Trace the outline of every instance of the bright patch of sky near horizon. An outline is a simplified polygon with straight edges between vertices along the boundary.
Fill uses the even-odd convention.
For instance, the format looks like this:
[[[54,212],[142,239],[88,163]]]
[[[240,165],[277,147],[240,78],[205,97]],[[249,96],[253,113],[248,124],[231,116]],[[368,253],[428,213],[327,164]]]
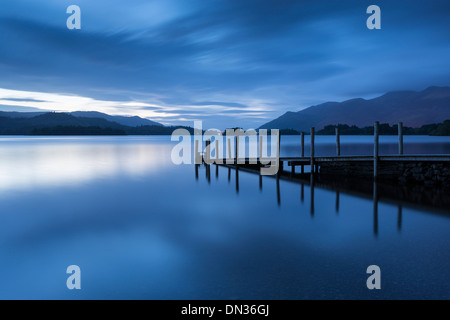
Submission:
[[[32,108],[55,111],[96,111],[119,115],[136,115],[166,124],[192,125],[194,120],[204,120],[204,127],[221,128],[235,126],[256,127],[288,111],[296,111],[315,104],[358,97],[369,98],[393,90],[422,90],[431,85],[450,86],[450,3],[441,1],[375,1],[382,8],[382,30],[369,31],[366,27],[366,9],[373,1],[350,0],[343,2],[331,1],[213,0],[209,1],[189,0],[77,1],[82,11],[82,30],[72,31],[66,29],[66,8],[74,2],[65,0],[6,0],[1,3],[0,20],[0,96],[0,110],[36,111]]]

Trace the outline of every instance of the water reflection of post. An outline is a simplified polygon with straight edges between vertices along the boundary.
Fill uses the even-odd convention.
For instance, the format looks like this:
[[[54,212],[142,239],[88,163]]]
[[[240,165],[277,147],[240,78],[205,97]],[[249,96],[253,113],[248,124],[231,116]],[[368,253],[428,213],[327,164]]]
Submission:
[[[197,140],[195,140],[194,145],[194,158],[195,172],[195,176],[196,180],[198,180],[199,176],[198,169],[199,171],[199,166],[201,162],[201,161],[199,153],[199,141]]]
[[[228,168],[228,182],[232,181],[231,180],[231,168]]]
[[[216,179],[218,179],[219,175],[219,142],[216,137],[215,144],[216,161]]]
[[[304,183],[301,183],[301,203],[305,202],[304,201]]]
[[[205,156],[204,154],[205,161],[206,173],[206,177],[209,184],[211,180],[210,172],[210,168],[211,150],[210,148],[211,140],[207,140],[206,143]]]
[[[337,215],[339,213],[340,203],[340,192],[338,191],[336,191],[336,198],[335,209]]]
[[[276,180],[277,196],[277,203],[279,207],[281,205],[281,201],[280,184],[280,180],[278,175]]]
[[[374,232],[374,236],[377,237],[378,235],[378,194],[377,183],[378,182],[374,181],[373,188],[373,206]]]
[[[261,172],[259,175],[259,188],[261,192],[263,188],[263,184]]]
[[[239,193],[239,168],[240,167],[236,166],[235,171],[235,175],[236,189],[236,193]]]
[[[314,175],[312,172],[310,175],[310,186],[311,190],[310,195],[311,193],[310,202],[310,206],[311,204],[310,211],[311,216],[313,219],[315,212],[314,195],[314,190],[315,186]]]
[[[397,226],[398,232],[401,232],[402,226],[402,205],[398,205],[398,213]]]
[[[310,132],[311,140],[311,147],[310,158],[311,174],[314,174],[315,172],[315,165],[314,161],[315,153],[315,129],[316,128],[312,127]]]

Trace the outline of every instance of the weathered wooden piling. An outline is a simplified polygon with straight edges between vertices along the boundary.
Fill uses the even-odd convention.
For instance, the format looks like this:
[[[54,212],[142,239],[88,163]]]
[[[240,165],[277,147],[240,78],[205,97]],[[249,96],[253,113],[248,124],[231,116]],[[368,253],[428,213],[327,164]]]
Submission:
[[[311,150],[310,154],[311,160],[310,158],[311,173],[314,174],[315,172],[314,160],[315,154],[315,129],[316,128],[312,127],[310,133],[311,137]]]
[[[340,133],[339,128],[336,128],[336,150],[337,156],[340,156],[341,154],[340,137]]]
[[[222,162],[219,159],[219,140],[216,139],[215,142],[215,152],[216,158],[215,156],[216,164],[216,178],[220,177],[219,176],[219,167],[218,165]]]
[[[399,154],[402,155],[404,154],[403,135],[403,123],[401,122],[399,122],[398,126],[398,130],[399,148]]]
[[[305,133],[303,132],[301,132],[301,157],[303,158],[305,155]],[[301,165],[301,174],[304,174],[304,165]]]
[[[237,135],[235,139],[235,154],[236,160],[235,165],[236,163],[236,168],[238,168],[239,162],[239,135]]]
[[[263,157],[263,136],[259,135],[259,148],[258,153],[260,161]]]
[[[199,141],[197,140],[195,140],[194,147],[194,163],[197,165],[201,164],[201,161],[199,151]]]
[[[206,145],[204,156],[205,161],[208,166],[210,164],[211,148],[210,150],[211,141],[210,139],[205,142],[205,146]]]
[[[219,162],[219,158],[220,154],[219,149],[219,140],[216,139],[215,142],[215,150],[216,160],[216,164],[220,163]]]
[[[279,132],[278,137],[278,141],[276,151],[276,157],[278,164],[278,170],[277,177],[279,177],[284,169],[284,165],[283,161],[280,160],[281,141],[281,135]]]
[[[231,145],[231,140],[228,136],[227,139],[227,145],[228,155],[228,159],[227,163],[232,164],[233,164],[234,160],[233,162],[232,154]]]

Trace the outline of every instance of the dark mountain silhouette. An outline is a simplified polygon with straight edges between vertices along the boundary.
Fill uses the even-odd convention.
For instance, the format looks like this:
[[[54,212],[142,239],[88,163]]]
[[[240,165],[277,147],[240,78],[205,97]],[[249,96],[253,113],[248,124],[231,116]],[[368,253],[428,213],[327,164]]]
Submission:
[[[21,116],[21,113],[16,113],[0,112],[0,134],[3,135],[113,135],[124,135],[128,134],[135,135],[170,135],[176,128],[184,128],[192,133],[194,129],[185,127],[167,127],[159,124],[153,125],[128,126],[102,118],[84,117],[79,117],[66,113],[55,113],[55,112],[32,115],[28,114]]]
[[[88,111],[86,112],[80,111],[69,113],[77,117],[92,118],[101,118],[109,121],[118,123],[122,125],[133,127],[144,126],[164,126],[157,122],[135,116],[131,117],[121,116],[113,116],[106,114],[98,112]]]
[[[118,116],[114,116],[98,112],[92,111],[75,111],[77,112],[64,113],[79,118],[91,118],[104,119],[111,122],[115,122],[122,125],[131,127],[146,126],[164,126],[157,122],[135,116],[134,117]],[[8,112],[0,111],[0,117],[19,118],[30,118],[42,115],[49,113],[47,112]]]
[[[342,102],[329,102],[308,108],[298,112],[288,112],[280,117],[261,126],[262,129],[293,129],[307,132],[311,127],[315,127],[320,130],[329,125],[345,124],[350,126],[354,125],[360,127],[371,126],[376,121],[383,123],[388,123],[392,125],[401,121],[407,126],[412,127],[419,127],[423,125],[435,123],[440,123],[447,119],[450,119],[450,87],[431,87],[421,92],[409,91],[405,91],[391,92],[379,97],[370,100],[360,99],[354,99]]]

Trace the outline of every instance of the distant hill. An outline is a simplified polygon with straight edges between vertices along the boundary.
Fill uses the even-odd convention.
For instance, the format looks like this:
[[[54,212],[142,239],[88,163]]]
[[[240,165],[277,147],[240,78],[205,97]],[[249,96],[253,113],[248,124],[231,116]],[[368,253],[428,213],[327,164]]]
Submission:
[[[25,114],[14,112],[0,112],[0,135],[129,135],[170,135],[176,128],[184,128],[193,134],[193,129],[186,127],[167,127],[160,124],[153,125],[153,121],[141,123],[149,123],[152,125],[144,125],[134,126],[138,120],[129,122],[132,126],[128,126],[102,118],[74,116],[74,114],[80,115],[85,113],[54,113],[56,112],[46,113]],[[111,115],[112,120],[117,118]],[[90,117],[95,114],[89,113]],[[103,114],[99,115],[108,116]]]
[[[92,111],[75,111],[77,112],[64,113],[79,118],[95,118],[104,119],[111,122],[115,122],[122,125],[131,127],[146,126],[164,126],[157,122],[135,116],[131,117],[121,116],[114,116],[98,112]],[[47,114],[49,112],[20,112],[0,111],[0,117],[21,118],[30,118],[35,117],[41,115]]]
[[[106,114],[98,112],[92,112],[90,111],[86,112],[80,111],[69,113],[77,117],[92,118],[101,118],[109,121],[118,123],[122,125],[133,127],[144,126],[164,126],[157,122],[135,116],[131,117],[121,116],[113,116]]]
[[[379,97],[370,100],[360,99],[354,99],[342,102],[329,102],[315,106],[296,112],[288,112],[280,117],[261,126],[260,129],[291,129],[308,132],[312,126],[319,130],[329,125],[345,124],[351,126],[356,126],[360,127],[371,126],[376,121],[383,123],[388,123],[392,125],[401,121],[405,126],[414,127],[419,127],[427,124],[440,123],[447,119],[450,119],[450,87],[431,87],[421,92],[409,91],[405,91],[391,92]]]

